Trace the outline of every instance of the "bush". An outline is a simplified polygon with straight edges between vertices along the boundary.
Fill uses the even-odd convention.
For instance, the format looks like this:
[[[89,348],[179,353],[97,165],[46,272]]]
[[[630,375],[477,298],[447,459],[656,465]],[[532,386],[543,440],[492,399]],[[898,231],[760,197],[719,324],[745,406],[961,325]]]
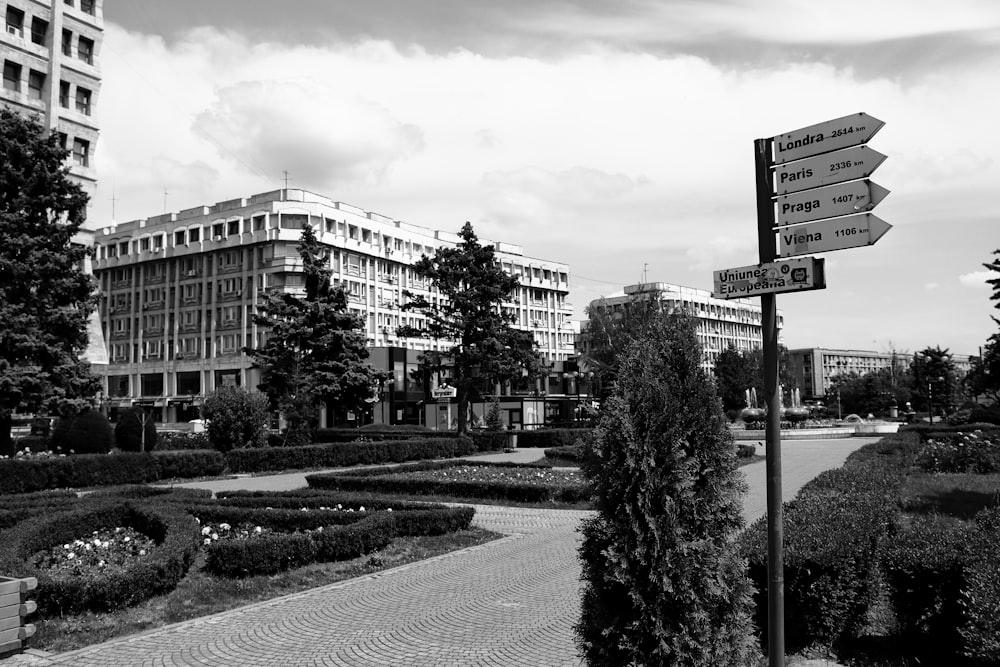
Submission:
[[[213,449],[207,433],[177,432],[163,432],[158,434],[157,441],[157,447],[159,451],[168,450],[206,450]]]
[[[550,448],[575,445],[580,438],[585,438],[592,433],[593,429],[586,428],[566,429],[546,429],[518,431],[518,447],[525,448]]]
[[[212,392],[206,397],[202,410],[204,417],[209,420],[207,428],[209,440],[218,451],[227,452],[237,448],[248,448],[263,447],[267,445],[267,429],[270,418],[270,408],[267,396],[258,392],[249,392],[239,387],[222,387]]]
[[[346,467],[363,464],[367,465],[434,458],[451,458],[475,453],[470,438],[432,438],[406,439],[378,442],[361,442],[258,449],[235,449],[225,454],[229,470],[235,473],[332,467]]]
[[[597,515],[583,522],[580,556],[583,563],[581,615],[575,630],[580,651],[590,665],[744,666],[750,663],[756,653],[752,622],[752,587],[733,540],[743,523],[740,496],[746,485],[737,467],[734,444],[712,382],[701,367],[700,348],[695,335],[693,320],[681,314],[658,317],[630,344],[620,362],[618,379],[612,397],[603,405],[596,450],[601,454],[584,468],[595,489]]]
[[[971,531],[964,522],[933,517],[914,517],[910,524],[893,535],[885,554],[883,567],[890,587],[890,596],[896,616],[898,637],[907,652],[924,657],[934,656],[942,664],[955,657],[960,650],[959,621],[961,617],[960,595],[967,561],[966,550]]]
[[[1000,404],[995,404],[990,406],[980,406],[972,410],[968,418],[968,423],[984,423],[994,425],[1000,425]]]
[[[978,432],[960,432],[949,434],[941,434],[929,439],[921,448],[915,462],[918,467],[928,472],[945,473],[968,473],[987,474],[1000,471],[1000,433],[994,431],[986,434]]]
[[[194,519],[164,505],[131,503],[106,499],[83,502],[80,508],[27,520],[6,531],[0,546],[0,571],[19,577],[36,577],[39,582],[35,597],[39,612],[48,615],[63,615],[88,611],[105,612],[135,605],[156,595],[172,590],[186,573],[197,553],[201,535]],[[54,575],[47,570],[39,570],[31,565],[32,554],[91,535],[93,531],[120,526],[130,527],[148,536],[156,543],[156,547],[125,569],[95,574],[89,577]]]
[[[140,406],[134,406],[120,415],[114,430],[115,440],[119,449],[129,452],[149,452],[156,448],[157,435],[153,417]]]
[[[234,539],[214,541],[206,546],[206,559],[205,570],[215,575],[230,577],[241,577],[257,575],[269,575],[308,564],[315,561],[317,552],[316,544],[308,534],[270,533],[248,539]]]
[[[499,451],[507,447],[509,431],[484,431],[479,430],[470,432],[470,436],[474,444],[474,448],[476,452]],[[522,431],[515,431],[519,435]]]
[[[75,415],[59,418],[53,428],[49,447],[62,453],[89,454],[100,454],[107,453],[114,444],[113,429],[108,419],[99,412],[92,410],[87,410]]]
[[[368,441],[403,440],[413,438],[456,438],[460,435],[451,431],[435,431],[424,426],[410,425],[369,424],[360,428],[323,428],[315,430],[313,438],[316,443],[340,443],[355,442],[362,438]]]
[[[965,584],[960,595],[960,605],[965,622],[959,632],[963,643],[962,653],[980,665],[1000,665],[1000,576],[1000,552],[996,549],[1000,540],[1000,507],[980,512],[976,519],[977,533],[969,545],[970,565],[965,574]]]

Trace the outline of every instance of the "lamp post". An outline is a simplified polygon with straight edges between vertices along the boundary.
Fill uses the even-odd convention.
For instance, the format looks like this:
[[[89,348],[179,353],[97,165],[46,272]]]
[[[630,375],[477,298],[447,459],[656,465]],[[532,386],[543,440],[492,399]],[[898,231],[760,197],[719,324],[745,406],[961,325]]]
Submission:
[[[929,365],[933,358],[930,354],[924,353],[919,357],[927,366],[925,369],[928,392],[928,400],[929,422],[932,426],[934,422],[933,407],[933,391],[932,384],[935,380],[942,383],[947,379],[942,375],[934,379],[931,375]],[[948,362],[950,358],[948,355],[942,355],[939,360],[944,364]]]

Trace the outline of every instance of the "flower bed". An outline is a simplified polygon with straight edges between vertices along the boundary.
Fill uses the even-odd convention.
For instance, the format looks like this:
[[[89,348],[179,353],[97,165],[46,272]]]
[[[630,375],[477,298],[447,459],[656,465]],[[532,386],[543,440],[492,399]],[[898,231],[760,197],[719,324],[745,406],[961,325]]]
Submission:
[[[928,439],[920,449],[916,461],[918,467],[928,472],[951,473],[975,473],[980,474],[1000,472],[1000,440],[996,431],[986,432],[977,430],[970,432],[942,433]]]
[[[141,504],[110,499],[82,500],[79,507],[25,520],[5,532],[0,547],[0,571],[19,577],[36,577],[38,581],[37,605],[41,613],[58,615],[88,611],[108,611],[136,604],[153,596],[173,589],[187,571],[194,559],[200,542],[200,534],[195,520],[162,504]],[[143,540],[135,554],[128,550],[118,563],[88,568],[64,565],[75,559],[77,553],[85,554],[88,540],[95,555],[95,540],[112,543],[111,534],[103,532],[119,528],[132,530],[150,540],[149,545]],[[61,561],[52,557],[53,547],[67,552]],[[123,533],[122,545],[125,537],[131,538],[132,533]],[[74,553],[74,559],[67,558],[70,552]]]
[[[419,464],[401,467],[390,470],[368,470],[308,475],[306,479],[311,488],[347,491],[370,491],[382,493],[398,493],[537,502],[555,501],[574,502],[590,499],[592,492],[581,474],[574,470],[555,470],[551,467],[531,464],[510,464],[470,463],[458,461]]]

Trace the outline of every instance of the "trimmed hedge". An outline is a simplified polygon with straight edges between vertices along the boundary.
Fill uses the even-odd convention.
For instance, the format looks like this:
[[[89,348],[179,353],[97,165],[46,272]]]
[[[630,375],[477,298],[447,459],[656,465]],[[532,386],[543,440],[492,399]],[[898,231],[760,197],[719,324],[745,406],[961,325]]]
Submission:
[[[158,433],[157,438],[157,450],[161,451],[166,450],[212,450],[213,448],[209,439],[207,433],[179,432],[171,432],[167,431]]]
[[[982,431],[987,435],[995,434],[1000,430],[1000,426],[991,423],[979,422],[971,422],[966,424],[956,425],[947,423],[935,422],[935,425],[925,424],[917,424],[901,425],[899,433],[914,433],[918,435],[921,441],[949,434],[960,433],[966,433],[978,430]]]
[[[549,486],[516,482],[488,482],[484,481],[413,478],[406,477],[406,473],[445,469],[459,465],[470,465],[466,462],[445,461],[402,466],[388,470],[381,469],[337,472],[307,475],[306,480],[310,488],[344,491],[369,491],[379,493],[419,495],[437,495],[464,498],[481,498],[527,502],[547,502],[551,501],[574,502],[589,500],[593,492],[589,485],[555,485]],[[551,469],[550,466],[535,464],[515,464],[476,462],[471,465],[498,467]]]
[[[220,453],[211,451],[122,453],[84,455],[57,458],[0,460],[0,494],[24,493],[49,489],[139,484],[166,479],[218,475],[224,470],[225,461]]]
[[[902,473],[867,465],[856,465],[825,472],[804,487],[793,501],[784,505],[784,537],[786,620],[786,636],[789,648],[793,650],[817,644],[829,647],[860,628],[877,591],[878,566],[886,535],[898,512],[894,494],[903,480]],[[767,538],[766,519],[762,518],[750,526],[741,537],[741,547],[749,562],[748,571],[757,588],[757,623],[762,636],[766,637],[767,617]]]
[[[325,428],[317,429],[314,433],[313,438],[316,443],[346,443],[355,442],[362,438],[366,441],[403,440],[415,438],[458,438],[457,432],[449,431],[435,431],[426,427],[410,425],[371,425],[361,428]]]
[[[1000,552],[996,549],[1000,541],[1000,507],[980,512],[976,521],[978,531],[969,545],[971,563],[965,573],[965,584],[960,594],[960,603],[963,613],[964,622],[959,632],[963,642],[962,653],[979,665],[1000,665],[1000,576]]]
[[[154,596],[172,590],[187,572],[198,551],[201,536],[194,519],[165,505],[103,499],[82,502],[79,508],[36,517],[22,522],[5,532],[0,545],[0,570],[9,576],[38,578],[38,587],[35,599],[40,613],[48,615],[64,615],[87,611],[104,612],[135,605]],[[95,574],[89,577],[55,576],[30,564],[32,554],[65,543],[90,536],[93,531],[120,526],[130,527],[150,537],[157,545],[127,569]]]
[[[333,467],[345,467],[437,458],[452,458],[471,454],[476,451],[469,437],[435,437],[431,438],[414,438],[377,442],[360,442],[292,447],[238,449],[229,451],[225,455],[229,470],[236,473],[248,473],[279,470]]]
[[[47,491],[0,496],[0,530],[12,526],[25,519],[36,516],[50,514],[54,511],[76,506],[81,500],[75,491],[63,490]]]
[[[594,430],[590,428],[566,429],[543,429],[518,431],[518,448],[551,448],[575,445],[578,439],[588,438]]]

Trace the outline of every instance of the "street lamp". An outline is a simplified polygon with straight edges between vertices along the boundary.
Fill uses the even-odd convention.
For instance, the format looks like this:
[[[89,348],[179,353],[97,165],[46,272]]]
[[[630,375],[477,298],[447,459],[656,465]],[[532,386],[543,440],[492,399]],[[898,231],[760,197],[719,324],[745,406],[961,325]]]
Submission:
[[[928,398],[929,422],[932,426],[934,422],[933,407],[933,397],[932,382],[935,380],[942,384],[946,379],[943,375],[936,378],[930,377],[930,367],[924,370],[927,375]],[[934,358],[930,355],[925,353],[920,355],[921,360],[928,365]],[[948,355],[941,355],[940,360],[943,364],[948,362],[950,358]]]

